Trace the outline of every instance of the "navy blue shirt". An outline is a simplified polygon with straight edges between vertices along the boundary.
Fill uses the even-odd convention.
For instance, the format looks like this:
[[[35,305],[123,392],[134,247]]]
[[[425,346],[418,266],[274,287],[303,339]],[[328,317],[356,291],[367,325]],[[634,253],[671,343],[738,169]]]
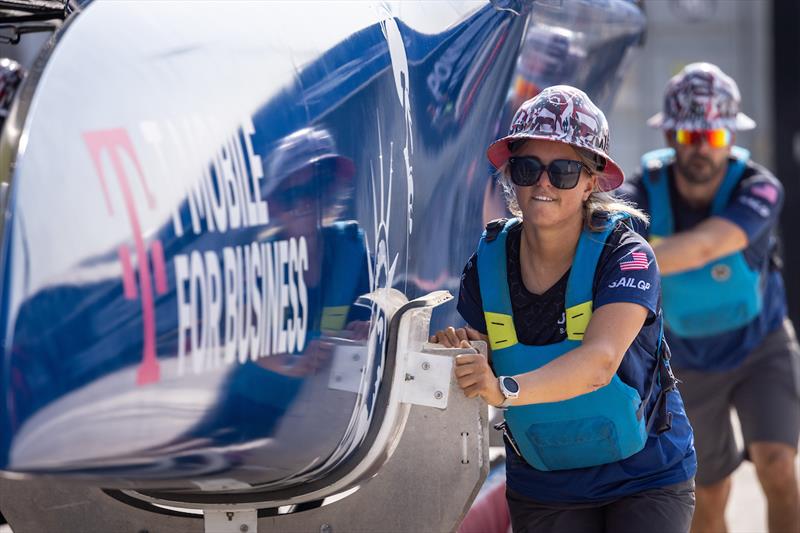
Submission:
[[[571,502],[602,501],[684,481],[693,477],[696,467],[692,434],[679,394],[670,393],[668,406],[673,415],[673,429],[660,435],[651,433],[643,450],[627,459],[614,463],[586,468],[545,472],[534,469],[509,448],[507,452],[507,484],[512,490],[535,500],[553,502]],[[617,373],[622,381],[637,389],[641,397],[645,396],[655,364],[660,326],[660,278],[651,247],[643,238],[620,222],[611,234],[599,259],[593,282],[593,309],[615,302],[637,303],[650,311],[644,326],[624,357]],[[519,224],[509,232],[506,243],[508,281],[514,324],[519,342],[528,345],[544,345],[566,340],[565,319],[565,297],[569,272],[540,296],[529,292],[522,281],[519,256],[521,228]],[[464,268],[457,310],[471,327],[486,334],[477,265],[477,254],[473,254]],[[651,410],[657,396],[656,388],[647,411]]]
[[[741,364],[750,352],[759,345],[766,335],[780,327],[787,313],[786,296],[782,277],[776,265],[780,262],[777,256],[778,243],[777,232],[778,220],[783,203],[784,192],[781,183],[765,168],[752,162],[747,162],[745,171],[739,183],[733,192],[726,208],[718,215],[740,227],[748,236],[748,247],[742,252],[750,267],[762,272],[764,280],[763,307],[760,314],[745,326],[718,335],[696,338],[682,338],[667,329],[666,335],[672,350],[674,367],[708,371],[720,371],[734,368]],[[666,168],[669,181],[670,199],[676,232],[689,230],[710,216],[710,205],[698,208],[688,205],[678,192],[674,184],[674,173],[673,164]],[[620,190],[620,194],[646,212],[650,212],[648,196],[639,174],[628,180]],[[648,229],[637,225],[636,229],[646,238],[650,237]]]

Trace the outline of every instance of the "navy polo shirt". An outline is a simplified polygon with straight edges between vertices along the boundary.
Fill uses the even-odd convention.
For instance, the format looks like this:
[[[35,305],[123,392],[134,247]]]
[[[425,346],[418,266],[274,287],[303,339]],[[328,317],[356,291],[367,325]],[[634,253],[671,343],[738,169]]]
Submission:
[[[545,472],[534,469],[509,448],[507,452],[507,485],[514,491],[537,501],[567,503],[608,500],[688,480],[695,474],[696,464],[692,433],[679,393],[670,393],[668,406],[673,415],[673,428],[659,436],[651,433],[643,450],[622,461],[593,467]],[[624,357],[617,373],[622,381],[638,390],[640,396],[645,397],[655,363],[661,319],[659,314],[660,298],[660,278],[651,247],[642,237],[621,221],[611,234],[599,259],[593,282],[593,309],[615,302],[637,303],[649,311],[646,323]],[[514,322],[519,342],[528,345],[544,345],[560,342],[566,338],[565,299],[569,271],[542,295],[529,293],[522,281],[519,256],[521,231],[519,224],[510,231],[506,242],[508,283]],[[487,333],[480,291],[476,253],[468,260],[463,272],[457,310],[471,327],[483,333]],[[646,413],[651,411],[659,390],[655,389]]]
[[[780,327],[787,314],[786,296],[783,279],[779,269],[777,226],[784,196],[782,184],[767,170],[758,164],[748,161],[743,176],[733,192],[726,208],[718,215],[742,228],[748,238],[748,247],[743,251],[745,259],[751,267],[761,272],[764,280],[763,291],[763,307],[760,314],[745,326],[713,336],[694,338],[682,338],[667,329],[666,335],[672,350],[674,367],[705,371],[722,371],[738,367],[751,351],[759,345],[766,335]],[[689,230],[710,216],[710,206],[695,208],[687,204],[678,193],[674,183],[674,166],[669,164],[667,171],[670,187],[670,200],[676,232]],[[619,194],[646,212],[650,212],[648,196],[641,179],[641,174],[626,181]],[[646,238],[650,237],[648,228],[637,225],[636,229]]]

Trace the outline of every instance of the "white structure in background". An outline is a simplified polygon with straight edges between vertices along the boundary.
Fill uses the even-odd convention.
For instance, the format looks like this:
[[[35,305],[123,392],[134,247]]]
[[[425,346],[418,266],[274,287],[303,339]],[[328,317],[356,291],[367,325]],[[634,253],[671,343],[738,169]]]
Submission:
[[[771,2],[764,0],[644,0],[644,7],[648,24],[645,44],[633,59],[615,98],[611,112],[607,114],[613,136],[611,140],[612,155],[622,166],[626,173],[637,171],[641,154],[651,149],[663,146],[662,132],[645,126],[646,119],[662,108],[664,89],[668,80],[686,64],[697,61],[707,61],[715,64],[737,81],[742,95],[742,110],[757,121],[757,129],[739,135],[737,142],[751,150],[754,159],[770,168],[775,160],[772,145],[772,92],[773,80],[772,69]]]

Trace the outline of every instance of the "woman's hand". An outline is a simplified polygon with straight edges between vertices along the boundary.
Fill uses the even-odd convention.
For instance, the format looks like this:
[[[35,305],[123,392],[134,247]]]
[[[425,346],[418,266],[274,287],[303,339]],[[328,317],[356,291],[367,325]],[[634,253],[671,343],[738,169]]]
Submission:
[[[483,354],[462,354],[457,356],[455,360],[455,373],[459,387],[464,391],[465,396],[472,398],[479,396],[490,405],[498,406],[506,399],[502,393],[497,379]],[[460,346],[469,348],[468,341],[462,340]]]
[[[468,398],[480,396],[491,405],[496,406],[503,402],[505,398],[500,390],[499,385],[486,357],[482,353],[458,355],[455,360],[455,373],[458,384]],[[445,347],[452,348],[458,347],[471,348],[469,341],[476,341],[481,340],[488,343],[488,336],[468,327],[460,328],[449,327],[439,331],[430,337],[429,342],[441,344]]]
[[[486,336],[473,329],[468,327],[460,328],[455,328],[451,326],[437,332],[429,338],[429,343],[438,343],[449,348],[461,346],[461,341],[480,340],[487,340]]]

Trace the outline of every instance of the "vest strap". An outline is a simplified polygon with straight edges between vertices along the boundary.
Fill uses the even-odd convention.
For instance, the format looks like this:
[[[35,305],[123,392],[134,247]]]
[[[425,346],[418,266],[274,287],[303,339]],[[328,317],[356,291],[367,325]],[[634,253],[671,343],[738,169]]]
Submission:
[[[749,158],[749,151],[737,146],[733,146],[731,154],[734,160],[728,164],[728,169],[726,175],[715,196],[712,203],[711,214],[715,215],[723,211],[727,205],[734,190],[741,180],[746,168],[746,162]]]
[[[592,315],[593,305],[593,297],[592,293],[594,278],[598,262],[610,234],[614,229],[619,221],[628,218],[627,214],[620,213],[609,216],[604,229],[598,233],[585,228],[582,232],[577,247],[567,284],[565,307],[567,338],[573,340],[582,341]]]
[[[636,412],[637,418],[641,419],[655,389],[657,383],[661,384],[661,390],[646,423],[646,427],[648,434],[656,422],[658,423],[657,430],[658,435],[671,429],[672,413],[667,411],[667,394],[675,390],[677,382],[672,372],[668,362],[671,356],[668,346],[663,340],[664,336],[663,329],[663,319],[662,317],[656,354],[657,360],[652,373],[647,393]]]
[[[490,221],[486,226],[485,231],[485,237],[486,242],[492,242],[496,239],[498,235],[505,227],[508,221],[508,218],[501,218]]]

